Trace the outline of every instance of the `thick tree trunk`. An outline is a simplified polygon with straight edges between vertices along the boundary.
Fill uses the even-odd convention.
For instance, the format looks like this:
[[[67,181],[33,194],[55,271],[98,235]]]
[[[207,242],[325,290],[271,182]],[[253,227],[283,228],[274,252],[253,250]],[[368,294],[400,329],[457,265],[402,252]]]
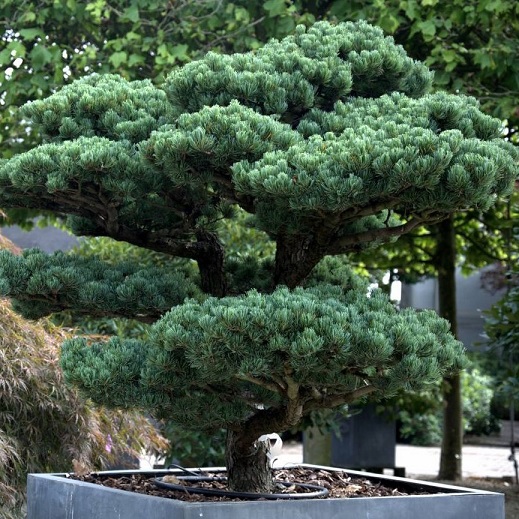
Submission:
[[[439,479],[455,480],[462,478],[462,440],[463,436],[461,387],[459,373],[444,379],[443,390],[444,408],[443,433],[439,475]],[[439,236],[438,234],[436,262],[438,269],[439,314],[450,322],[452,333],[457,337],[456,286],[455,275],[456,257],[455,234],[452,217],[438,224]]]
[[[232,431],[228,431],[226,450],[226,460],[229,489],[233,491],[259,493],[271,493],[273,489],[273,479],[268,456],[268,449],[267,442],[251,442],[238,432]]]
[[[203,231],[199,231],[197,234],[198,241],[206,244],[206,252],[198,254],[197,259],[200,274],[201,284],[201,289],[207,294],[217,297],[222,297],[226,295],[227,291],[227,286],[224,265],[225,256],[223,247],[215,234]]]
[[[274,286],[283,285],[293,288],[299,286],[310,273],[315,266],[322,258],[324,254],[320,251],[314,241],[311,237],[289,236],[278,238],[276,245],[276,250],[274,276],[273,282]]]

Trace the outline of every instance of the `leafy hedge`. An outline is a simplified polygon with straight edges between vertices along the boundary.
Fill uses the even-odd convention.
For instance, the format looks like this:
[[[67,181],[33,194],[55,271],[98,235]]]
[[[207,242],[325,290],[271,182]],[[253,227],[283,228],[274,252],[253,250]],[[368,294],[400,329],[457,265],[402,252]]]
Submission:
[[[441,385],[438,384],[426,392],[421,392],[404,396],[397,400],[399,429],[399,440],[416,445],[435,445],[441,443],[442,433],[442,400]],[[487,435],[499,430],[500,426],[498,418],[492,413],[492,405],[495,383],[493,377],[485,373],[475,365],[471,365],[462,375],[463,422],[465,434],[476,435]]]

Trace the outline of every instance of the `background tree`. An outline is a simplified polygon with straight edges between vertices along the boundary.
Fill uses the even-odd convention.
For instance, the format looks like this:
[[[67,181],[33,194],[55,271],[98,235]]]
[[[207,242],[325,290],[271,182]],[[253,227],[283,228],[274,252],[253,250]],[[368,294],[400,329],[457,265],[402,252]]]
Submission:
[[[439,313],[450,321],[452,333],[457,333],[455,272],[458,266],[466,273],[506,260],[506,249],[502,234],[503,229],[507,226],[504,216],[508,204],[501,200],[489,212],[469,211],[458,214],[439,224],[418,229],[410,233],[397,242],[378,250],[379,254],[373,259],[373,255],[357,256],[356,260],[370,267],[393,272],[393,279],[412,283],[427,276],[436,277],[438,281]],[[444,380],[445,398],[447,405],[444,415],[443,437],[440,473],[446,479],[460,479],[462,474],[461,456],[463,431],[461,401],[461,380],[455,375]]]
[[[230,487],[245,490],[268,490],[272,487],[265,446],[256,441],[261,434],[291,427],[309,412],[350,402],[370,394],[390,395],[399,388],[413,389],[460,365],[461,345],[448,333],[448,325],[431,312],[397,311],[382,294],[319,284],[300,287],[324,257],[345,254],[404,234],[425,223],[437,222],[468,206],[487,209],[498,195],[508,193],[517,171],[515,149],[500,139],[501,122],[482,114],[472,99],[444,94],[424,95],[431,83],[430,72],[366,23],[333,25],[321,23],[306,31],[301,25],[294,36],[270,43],[253,54],[218,55],[213,53],[170,74],[161,89],[146,81],[129,82],[117,76],[87,76],[46,99],[29,104],[24,114],[42,127],[48,142],[2,163],[0,203],[6,207],[33,207],[71,215],[70,223],[77,234],[106,236],[197,263],[198,279],[185,272],[170,275],[124,261],[112,266],[98,260],[29,251],[21,258],[4,252],[1,257],[1,291],[14,299],[18,310],[32,317],[71,307],[96,315],[125,315],[146,321],[157,319],[146,341],[116,339],[89,346],[82,338],[65,342],[62,361],[67,378],[96,401],[113,406],[148,408],[192,428],[225,426],[228,430],[227,459]],[[261,287],[243,287],[240,295],[233,292],[224,249],[213,226],[220,218],[231,218],[233,204],[254,216],[256,226],[266,232],[277,247],[272,267],[262,269]]]
[[[509,408],[509,418],[512,424],[510,441],[511,453],[510,461],[513,461],[517,480],[519,471],[516,456],[516,446],[514,424],[516,417],[517,404],[519,392],[518,344],[519,334],[519,274],[517,266],[519,238],[518,216],[517,212],[519,192],[516,182],[516,188],[512,197],[503,214],[503,219],[507,226],[500,222],[498,228],[502,235],[506,256],[505,260],[497,264],[494,269],[488,272],[484,279],[485,285],[491,290],[507,289],[505,295],[485,313],[485,328],[492,351],[497,360],[496,378],[498,382],[499,395],[504,398]]]

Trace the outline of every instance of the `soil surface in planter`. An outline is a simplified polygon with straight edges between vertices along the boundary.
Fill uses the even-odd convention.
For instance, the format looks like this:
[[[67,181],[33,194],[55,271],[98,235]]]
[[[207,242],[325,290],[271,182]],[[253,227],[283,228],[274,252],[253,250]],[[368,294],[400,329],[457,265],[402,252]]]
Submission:
[[[275,470],[275,481],[281,484],[276,489],[276,493],[310,492],[293,484],[300,483],[324,487],[329,491],[327,498],[348,498],[394,496],[423,495],[432,493],[421,488],[408,486],[404,484],[392,487],[375,480],[368,478],[351,477],[344,471],[330,471],[300,467]],[[159,488],[152,481],[159,475],[139,474],[129,474],[114,476],[106,474],[89,473],[84,475],[70,474],[68,477],[85,482],[97,484],[117,489],[150,495],[192,502],[209,501],[236,501],[241,499],[235,497],[202,495],[189,493],[189,486],[194,486],[220,490],[226,490],[226,483],[222,481],[193,482],[177,479],[175,475],[169,476],[169,482],[185,486],[185,490],[170,490]],[[204,471],[203,475],[222,477],[225,473],[208,474]],[[280,483],[290,483],[289,487]]]

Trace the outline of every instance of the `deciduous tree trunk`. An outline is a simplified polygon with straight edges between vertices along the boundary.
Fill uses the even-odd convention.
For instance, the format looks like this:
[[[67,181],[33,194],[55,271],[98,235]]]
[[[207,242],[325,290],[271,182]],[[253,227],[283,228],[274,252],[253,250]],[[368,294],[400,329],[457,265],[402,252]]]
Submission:
[[[462,420],[462,407],[460,375],[456,374],[444,379],[443,390],[444,414],[439,479],[455,480],[462,478],[462,439],[463,435]],[[450,322],[452,333],[457,337],[456,286],[455,276],[456,258],[455,231],[452,217],[438,224],[438,235],[436,261],[438,273],[439,305],[439,314]]]

